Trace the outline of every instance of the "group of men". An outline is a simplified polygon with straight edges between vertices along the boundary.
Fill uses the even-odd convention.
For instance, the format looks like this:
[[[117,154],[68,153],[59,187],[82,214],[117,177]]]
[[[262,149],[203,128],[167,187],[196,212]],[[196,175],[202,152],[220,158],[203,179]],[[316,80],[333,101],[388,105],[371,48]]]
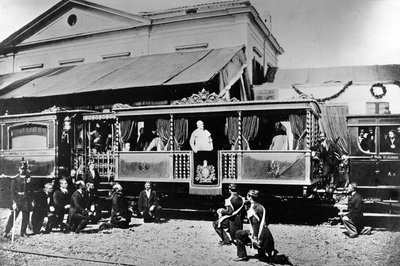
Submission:
[[[100,176],[94,168],[94,164],[90,162],[88,171],[78,180],[70,180],[76,189],[70,188],[66,178],[60,179],[58,188],[53,192],[56,182],[50,182],[45,184],[42,190],[35,192],[30,178],[26,171],[21,167],[18,175],[12,178],[11,183],[11,198],[12,202],[11,211],[4,233],[3,237],[8,238],[16,220],[19,214],[22,213],[22,221],[20,233],[22,237],[26,236],[28,224],[34,234],[45,233],[50,233],[53,228],[58,228],[64,232],[72,232],[79,233],[86,227],[89,222],[96,223],[100,220],[101,216],[100,209],[98,203],[98,186],[100,183]],[[122,186],[115,182],[110,197],[112,203],[110,224],[114,227],[126,228],[129,224],[132,214],[132,210],[127,199],[122,192]],[[139,195],[138,209],[145,222],[160,222],[161,206],[158,205],[159,200],[156,192],[151,189],[151,183],[146,181],[145,188]],[[66,214],[68,214],[67,222],[63,222]]]

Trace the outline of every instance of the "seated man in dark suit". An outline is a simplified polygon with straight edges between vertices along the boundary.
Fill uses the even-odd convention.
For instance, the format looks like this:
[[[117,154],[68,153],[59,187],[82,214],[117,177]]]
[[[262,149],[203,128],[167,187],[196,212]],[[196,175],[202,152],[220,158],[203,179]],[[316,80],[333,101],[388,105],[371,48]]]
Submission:
[[[129,204],[128,201],[122,192],[122,187],[120,184],[116,183],[113,187],[113,192],[111,197],[112,201],[111,218],[111,222],[115,228],[116,227],[127,228],[129,224],[131,219],[132,213],[129,208]]]
[[[59,226],[62,231],[64,230],[68,230],[68,225],[63,222],[65,213],[68,213],[70,207],[70,203],[71,195],[68,189],[68,183],[66,179],[62,178],[60,181],[60,188],[53,193],[53,198],[55,210],[56,221],[55,226]]]
[[[55,219],[54,210],[55,212],[54,204],[52,196],[53,187],[52,183],[46,183],[43,190],[37,193],[34,197],[33,206],[32,221],[32,225],[33,233],[36,234],[40,233],[41,228],[46,217],[48,219],[46,224],[45,233],[49,233],[54,225],[55,223]]]
[[[141,191],[139,195],[138,208],[140,213],[143,217],[145,223],[155,221],[156,223],[160,222],[160,216],[162,208],[159,205],[159,200],[156,191],[151,190],[151,184],[148,180],[145,184],[145,190]]]
[[[77,190],[72,194],[71,199],[68,222],[70,227],[70,230],[76,232],[74,233],[78,233],[85,228],[89,220],[89,217],[87,212],[85,209],[86,206],[84,194],[85,187],[85,183],[80,180],[76,182],[76,186]]]

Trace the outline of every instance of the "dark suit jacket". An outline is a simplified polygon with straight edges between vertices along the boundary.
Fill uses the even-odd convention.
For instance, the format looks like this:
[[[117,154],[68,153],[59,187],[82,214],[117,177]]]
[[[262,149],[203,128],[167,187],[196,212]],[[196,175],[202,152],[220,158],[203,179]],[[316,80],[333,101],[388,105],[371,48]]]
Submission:
[[[149,199],[147,196],[146,191],[147,190],[142,190],[139,195],[138,206],[139,211],[141,212],[145,209],[147,209],[151,207],[153,205],[158,205],[159,201],[156,191],[152,190],[151,190]]]
[[[100,176],[97,170],[96,169],[94,170],[95,174],[94,176],[91,171],[88,169],[85,173],[83,181],[85,182],[85,184],[89,183],[93,183],[94,185],[94,189],[97,191],[99,187],[100,181]]]
[[[349,212],[347,215],[349,219],[353,222],[357,229],[357,230],[361,230],[364,226],[363,221],[363,210],[362,212],[363,206],[363,201],[362,197],[359,193],[355,192],[350,198],[348,202],[348,208]]]
[[[55,210],[56,214],[64,214],[65,212],[65,206],[69,204],[70,204],[70,199],[71,197],[69,193],[64,193],[60,190],[56,190],[53,194],[53,198]]]
[[[77,213],[78,214],[82,214],[86,215],[85,204],[85,198],[78,189],[77,191],[75,191],[71,197],[71,204],[69,212],[69,216],[71,220],[73,216],[73,215]]]
[[[270,254],[274,249],[274,240],[272,235],[267,225],[268,217],[266,213],[265,216],[265,224],[261,227],[261,223],[265,208],[263,208],[261,204],[257,203],[255,203],[253,207],[255,214],[258,218],[258,219],[253,216],[248,218],[251,220],[251,224],[253,229],[254,236],[258,237],[260,231],[261,229],[260,239],[259,237],[260,245],[261,249]]]
[[[54,206],[53,198],[51,194],[47,194],[43,191],[40,191],[36,193],[34,197],[34,205],[33,212],[38,213],[39,213],[44,216],[48,216],[46,215],[51,211],[49,210],[50,206]]]
[[[17,176],[11,179],[11,188],[10,186],[11,197],[12,201],[16,203],[19,210],[22,211],[31,211],[32,209],[32,205],[33,189],[32,182],[27,183],[27,178],[19,176]]]
[[[388,152],[399,153],[400,151],[400,140],[397,138],[395,138],[393,142],[394,146],[396,147],[392,148],[392,146],[391,148],[392,142],[390,139],[388,139],[384,141],[383,150],[384,152]]]

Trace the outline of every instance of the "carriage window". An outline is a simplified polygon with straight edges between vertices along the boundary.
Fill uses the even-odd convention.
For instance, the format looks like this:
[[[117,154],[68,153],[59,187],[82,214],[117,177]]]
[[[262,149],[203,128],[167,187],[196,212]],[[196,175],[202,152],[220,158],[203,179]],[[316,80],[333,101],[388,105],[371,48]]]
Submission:
[[[381,152],[396,153],[400,153],[400,125],[398,126],[389,126],[381,127],[380,130],[380,135],[381,137],[380,142],[380,146]]]
[[[358,130],[358,136],[357,140],[359,148],[364,152],[375,152],[375,131],[373,127],[359,127]]]
[[[48,130],[47,126],[43,125],[38,125],[31,124],[27,125],[17,126],[10,128],[10,149],[42,149],[47,148],[48,139]]]

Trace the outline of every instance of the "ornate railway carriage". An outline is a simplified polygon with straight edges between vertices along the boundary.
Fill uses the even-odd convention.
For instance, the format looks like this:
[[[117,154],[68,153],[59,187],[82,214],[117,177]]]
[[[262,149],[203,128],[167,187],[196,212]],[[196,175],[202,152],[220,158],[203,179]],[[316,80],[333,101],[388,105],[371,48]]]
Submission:
[[[134,183],[150,180],[158,185],[158,190],[173,193],[213,195],[220,194],[225,183],[238,183],[244,188],[249,187],[257,188],[270,195],[306,195],[311,192],[310,188],[320,181],[313,173],[310,147],[315,144],[319,128],[318,123],[320,109],[314,100],[228,102],[220,99],[215,95],[204,92],[170,105],[160,106],[134,107],[120,105],[113,109],[115,116],[114,154],[116,163],[115,180]],[[190,133],[195,129],[197,120],[203,121],[213,140],[214,150],[194,153],[189,146]],[[156,134],[162,139],[164,149],[157,151],[145,151],[137,149],[140,129],[146,135]],[[272,140],[274,136],[273,128],[277,122],[283,127],[290,146],[270,150]],[[117,149],[129,142],[130,150]]]

